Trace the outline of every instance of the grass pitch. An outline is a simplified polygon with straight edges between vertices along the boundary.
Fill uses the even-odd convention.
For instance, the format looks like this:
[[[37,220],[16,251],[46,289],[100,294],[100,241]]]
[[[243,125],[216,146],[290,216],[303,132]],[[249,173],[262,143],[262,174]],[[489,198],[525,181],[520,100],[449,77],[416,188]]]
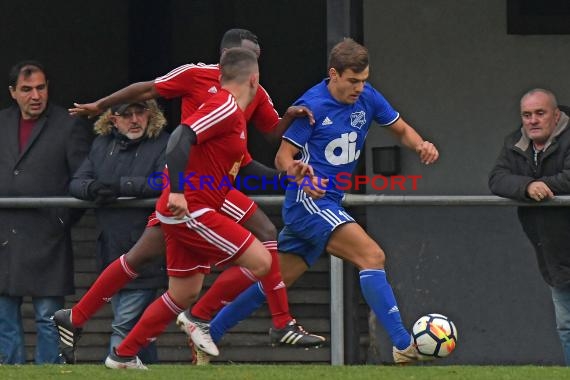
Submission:
[[[199,367],[187,365],[174,365],[162,364],[149,366],[149,371],[121,370],[109,370],[102,365],[77,365],[71,366],[55,365],[37,366],[33,365],[13,366],[0,366],[0,379],[5,380],[36,379],[40,380],[53,379],[95,379],[99,380],[114,379],[149,379],[156,380],[185,379],[208,380],[306,380],[358,380],[362,379],[379,380],[527,380],[559,380],[570,379],[570,368],[562,367],[518,366],[415,366],[411,367],[377,366],[280,365],[214,365],[206,367]]]

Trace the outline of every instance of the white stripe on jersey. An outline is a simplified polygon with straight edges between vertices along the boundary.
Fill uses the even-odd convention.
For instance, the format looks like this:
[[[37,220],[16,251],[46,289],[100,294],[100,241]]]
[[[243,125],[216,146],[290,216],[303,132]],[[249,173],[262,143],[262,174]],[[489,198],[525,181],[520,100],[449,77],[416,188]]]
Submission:
[[[212,69],[219,69],[217,64],[212,65],[208,65],[201,63],[197,64],[186,64],[178,67],[172,70],[168,73],[162,76],[158,77],[153,81],[156,83],[165,82],[188,70],[195,68]]]
[[[343,221],[329,209],[324,209],[326,210],[322,210],[322,214],[331,220],[335,225],[340,223]]]
[[[198,234],[204,239],[221,250],[228,253],[232,256],[237,252],[239,248],[234,244],[218,234],[214,231],[210,229],[199,221],[193,219],[186,222],[187,226]]]
[[[308,163],[310,159],[310,154],[308,150],[308,146],[306,143],[304,147],[300,150],[301,156],[301,161],[304,163],[308,164]],[[297,202],[302,202],[303,200],[308,198],[305,192],[301,189],[300,188],[297,194],[296,201]]]
[[[260,85],[259,87],[266,95],[269,102],[273,107],[274,105],[271,98],[265,89]],[[278,118],[280,118],[279,113],[273,108],[274,113],[276,114]]]
[[[213,111],[209,113],[203,117],[197,120],[189,126],[194,130],[194,132],[198,135],[224,119],[232,115],[237,109],[237,105],[232,95],[228,93],[228,98],[226,102]]]
[[[235,220],[239,222],[245,215],[247,211],[242,210],[236,205],[225,199],[224,202],[221,207],[221,211],[225,213],[229,216]]]
[[[350,221],[354,221],[354,220],[349,214],[342,210],[339,210],[339,213],[343,216],[348,220]]]
[[[347,221],[346,220],[342,220],[335,215],[331,210],[325,209],[326,210],[321,210],[323,211],[317,214],[320,216],[326,221],[333,227],[333,229],[337,227],[339,225],[343,224]]]
[[[226,258],[214,264],[217,266],[219,266],[225,263],[230,260],[235,256],[233,255],[231,255]],[[247,238],[243,241],[241,245],[236,251],[236,252],[240,250],[251,237],[253,235],[250,233],[249,232]]]
[[[306,196],[306,195],[303,191],[303,197],[304,197],[300,202],[309,213],[312,214],[320,212],[320,210],[312,198]]]

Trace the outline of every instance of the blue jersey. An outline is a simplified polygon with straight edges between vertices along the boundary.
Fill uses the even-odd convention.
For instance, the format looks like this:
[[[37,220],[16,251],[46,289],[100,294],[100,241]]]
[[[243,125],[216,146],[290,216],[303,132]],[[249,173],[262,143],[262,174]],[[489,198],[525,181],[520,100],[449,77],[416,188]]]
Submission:
[[[376,121],[380,126],[388,126],[397,121],[399,115],[379,92],[367,83],[357,101],[353,104],[340,103],[332,97],[327,87],[328,80],[325,80],[309,90],[295,102],[295,105],[303,105],[312,110],[315,118],[315,125],[309,126],[307,118],[300,118],[296,119],[282,137],[300,149],[300,159],[304,162],[310,164],[318,177],[328,178],[329,182],[324,200],[312,200],[300,189],[287,189],[286,194],[284,208],[285,223],[295,222],[288,217],[287,209],[301,206],[309,213],[319,212],[319,202],[341,202],[345,192],[337,188],[336,175],[352,174],[358,160],[363,150],[365,139],[372,121]],[[341,187],[346,187],[346,183],[342,183]]]

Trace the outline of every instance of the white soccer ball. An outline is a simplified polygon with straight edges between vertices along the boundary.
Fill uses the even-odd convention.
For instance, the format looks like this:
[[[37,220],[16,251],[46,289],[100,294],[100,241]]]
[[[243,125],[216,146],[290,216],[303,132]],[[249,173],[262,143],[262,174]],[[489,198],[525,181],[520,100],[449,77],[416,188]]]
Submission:
[[[429,357],[440,358],[447,357],[455,348],[457,343],[458,335],[456,327],[452,321],[444,315],[432,313],[420,317],[414,324],[412,330],[412,335],[418,351],[421,354]]]

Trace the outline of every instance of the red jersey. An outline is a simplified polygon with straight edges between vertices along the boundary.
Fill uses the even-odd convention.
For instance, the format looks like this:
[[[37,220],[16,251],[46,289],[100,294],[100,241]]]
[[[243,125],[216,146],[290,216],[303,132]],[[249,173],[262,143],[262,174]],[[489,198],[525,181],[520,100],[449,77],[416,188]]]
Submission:
[[[219,80],[221,75],[220,69],[218,64],[209,64],[199,63],[197,64],[187,64],[174,69],[168,73],[155,79],[154,84],[157,91],[161,96],[168,99],[177,97],[181,97],[181,120],[185,120],[213,95],[219,92],[221,88]],[[252,122],[257,130],[263,133],[269,132],[275,128],[279,120],[279,116],[267,92],[260,85],[259,87],[256,96],[244,112],[245,118],[248,123]]]
[[[240,167],[248,164],[251,159],[247,154],[247,132],[244,114],[238,106],[233,96],[224,89],[219,89],[217,94],[213,96],[188,118],[182,122],[187,125],[196,133],[197,139],[196,144],[192,146],[189,159],[184,172],[184,193],[190,212],[211,208],[218,211],[223,204],[226,194],[231,190]],[[173,216],[167,206],[168,199],[171,187],[167,187],[162,193],[157,203],[156,210],[164,216]],[[178,175],[178,173],[173,173],[169,175]]]

